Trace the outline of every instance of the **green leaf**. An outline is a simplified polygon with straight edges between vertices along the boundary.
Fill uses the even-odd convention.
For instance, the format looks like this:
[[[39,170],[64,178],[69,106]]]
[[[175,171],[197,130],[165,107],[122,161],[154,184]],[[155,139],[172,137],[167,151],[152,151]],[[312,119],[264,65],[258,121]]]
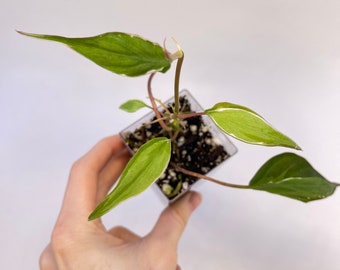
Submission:
[[[301,149],[294,141],[275,129],[259,115],[253,111],[245,107],[238,105],[225,102],[215,104],[212,108],[205,110],[206,113],[223,131],[239,140],[243,141],[247,143],[268,146],[282,146],[297,149]]]
[[[337,184],[329,182],[312,167],[304,158],[292,153],[283,153],[272,158],[263,165],[252,179],[250,182],[249,187],[253,189],[266,191],[275,194],[284,196],[304,202],[307,202],[325,198],[333,194],[337,186]]]
[[[171,150],[171,144],[170,140],[164,137],[159,137],[151,140],[144,144],[133,156],[125,168],[117,185],[113,190],[97,207],[89,217],[89,221],[100,217],[109,211],[123,201],[139,194],[149,187],[150,185],[160,177],[167,167],[170,160]]]
[[[52,35],[43,35],[27,33],[17,31],[20,33],[27,36],[64,43],[74,50],[91,60],[100,66],[115,73],[130,76],[140,76],[152,71],[158,71],[165,72],[170,68],[171,60],[167,58],[163,48],[159,45],[137,36],[119,32],[115,32],[105,33],[97,36],[81,38],[70,38]]]
[[[133,99],[135,100],[130,100],[122,104],[119,108],[127,112],[135,112],[140,109],[145,107],[152,108],[143,102],[144,101]]]

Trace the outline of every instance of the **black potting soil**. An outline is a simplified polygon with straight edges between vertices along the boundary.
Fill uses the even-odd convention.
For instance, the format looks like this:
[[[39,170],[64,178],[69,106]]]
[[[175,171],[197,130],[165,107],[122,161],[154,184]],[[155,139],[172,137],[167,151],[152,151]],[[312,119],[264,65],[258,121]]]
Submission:
[[[189,118],[184,120],[185,128],[181,128],[181,130],[172,144],[172,149],[171,162],[175,163],[179,166],[185,169],[202,174],[205,174],[229,157],[228,153],[215,137],[214,139],[208,127],[204,122],[201,116]],[[197,178],[177,171],[169,164],[168,168],[156,182],[159,187],[168,199],[173,199],[183,192],[187,191],[190,186],[198,180]],[[144,125],[138,128],[133,132],[125,134],[125,140],[129,147],[135,152],[139,149],[142,144],[153,138],[163,136],[170,137],[164,131],[158,122]],[[180,111],[187,113],[193,112],[191,109],[191,105],[186,96],[180,96]],[[171,113],[174,104],[168,104],[168,109]],[[149,121],[151,122],[157,118],[154,118]]]

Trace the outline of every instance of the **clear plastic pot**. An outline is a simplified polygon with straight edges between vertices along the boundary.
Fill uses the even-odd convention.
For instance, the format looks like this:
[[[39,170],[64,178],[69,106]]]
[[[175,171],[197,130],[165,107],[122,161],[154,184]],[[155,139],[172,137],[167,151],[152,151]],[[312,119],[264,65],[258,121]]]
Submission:
[[[173,142],[173,148],[171,160],[182,168],[202,174],[206,174],[237,152],[236,148],[227,137],[214,123],[207,115],[185,119],[182,123],[185,127],[176,138]],[[158,122],[150,124],[156,119],[153,110],[120,132],[120,136],[133,155],[142,144],[153,137],[164,136],[164,132]],[[163,175],[158,179],[154,185],[166,200],[171,202],[177,199],[191,189],[191,187],[200,179],[178,172],[170,163],[169,166]],[[180,112],[184,107],[185,113],[192,112],[202,112],[204,110],[190,93],[187,89],[179,92],[181,101]],[[174,97],[164,102],[171,111],[173,107]],[[164,109],[160,106],[158,110],[164,113]]]

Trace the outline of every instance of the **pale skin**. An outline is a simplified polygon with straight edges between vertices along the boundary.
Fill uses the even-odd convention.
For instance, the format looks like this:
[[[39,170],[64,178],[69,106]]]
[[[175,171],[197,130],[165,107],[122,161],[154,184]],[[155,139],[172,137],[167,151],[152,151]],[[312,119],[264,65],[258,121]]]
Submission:
[[[191,214],[201,202],[201,195],[195,192],[190,192],[183,197],[167,207],[161,214],[153,229],[146,236],[142,237],[122,226],[117,226],[107,230],[99,219],[88,222],[88,216],[106,195],[119,176],[130,157],[128,152],[119,137],[115,135],[104,139],[98,143],[85,155],[73,164],[62,207],[51,237],[51,241],[40,256],[40,270],[80,270],[107,270],[111,269],[122,270],[171,270],[180,269],[177,260],[177,246]]]

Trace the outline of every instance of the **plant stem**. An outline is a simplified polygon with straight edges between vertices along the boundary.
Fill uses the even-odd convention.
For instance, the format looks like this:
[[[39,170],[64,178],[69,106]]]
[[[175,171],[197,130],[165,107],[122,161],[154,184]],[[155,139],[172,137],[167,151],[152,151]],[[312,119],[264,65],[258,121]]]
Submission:
[[[196,112],[192,113],[188,113],[180,114],[178,117],[183,120],[183,119],[195,117],[201,116],[207,114],[204,112]]]
[[[155,98],[155,102],[156,100],[163,108],[165,112],[169,115],[172,113],[169,111],[167,106],[160,100]]]
[[[163,120],[165,120],[169,118],[167,117],[160,117],[162,118],[157,118],[157,119],[147,123],[143,124],[142,126],[146,127],[147,126],[151,124],[158,123]]]
[[[185,169],[179,166],[173,162],[171,162],[171,164],[174,168],[176,170],[188,175],[190,175],[194,177],[210,181],[214,183],[232,188],[246,189],[250,189],[250,187],[245,185],[240,185],[224,182],[220,181],[205,175],[195,172]]]
[[[156,73],[157,72],[152,72],[154,73],[151,73],[148,80],[148,84],[147,85],[149,98],[152,105],[152,107],[157,119],[158,119],[161,126],[164,130],[169,131],[170,129],[164,122],[162,118],[161,117],[160,113],[157,108],[156,101],[155,103],[155,98],[153,97],[151,83],[153,78]]]
[[[184,54],[182,50],[181,52],[182,54],[180,58],[178,58],[177,62],[175,75],[174,90],[174,96],[175,104],[174,113],[176,117],[178,116],[179,112],[179,85],[181,70],[182,65],[184,58]]]

